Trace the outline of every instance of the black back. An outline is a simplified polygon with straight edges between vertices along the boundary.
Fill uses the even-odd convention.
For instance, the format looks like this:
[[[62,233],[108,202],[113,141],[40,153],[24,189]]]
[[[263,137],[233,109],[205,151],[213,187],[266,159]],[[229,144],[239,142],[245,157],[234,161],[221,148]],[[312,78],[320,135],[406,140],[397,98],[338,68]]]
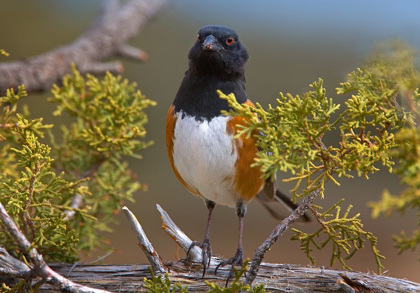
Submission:
[[[193,45],[188,54],[189,64],[189,68],[186,73],[173,103],[176,112],[182,112],[194,117],[198,120],[210,120],[215,117],[221,115],[221,110],[228,110],[229,107],[226,101],[219,98],[216,90],[220,90],[226,94],[234,93],[236,98],[239,103],[244,103],[248,98],[245,89],[245,78],[244,76],[245,66],[249,56],[246,49],[240,41],[236,32],[229,28],[222,26],[212,26],[214,25],[201,28],[198,33],[197,42]],[[206,39],[210,35],[217,39],[217,44],[222,48],[217,52],[205,50],[203,44]],[[226,41],[234,39],[233,44],[229,45]]]

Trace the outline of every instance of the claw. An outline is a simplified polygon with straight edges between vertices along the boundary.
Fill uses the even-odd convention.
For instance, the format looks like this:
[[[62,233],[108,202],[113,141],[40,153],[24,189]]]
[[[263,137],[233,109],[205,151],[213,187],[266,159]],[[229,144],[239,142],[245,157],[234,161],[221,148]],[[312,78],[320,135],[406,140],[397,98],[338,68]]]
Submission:
[[[188,257],[190,250],[195,246],[197,246],[201,248],[202,250],[202,255],[203,273],[202,278],[204,278],[206,272],[210,265],[212,255],[212,251],[211,246],[209,239],[203,239],[205,240],[201,243],[197,241],[193,241],[190,246],[187,252],[187,257]]]
[[[233,275],[234,269],[236,266],[242,266],[243,264],[243,252],[242,248],[238,248],[236,253],[235,256],[227,260],[225,260],[219,263],[216,268],[215,270],[215,274],[217,274],[217,271],[220,266],[231,265],[231,269],[230,269],[228,277],[226,281],[225,287],[227,287],[230,279]]]

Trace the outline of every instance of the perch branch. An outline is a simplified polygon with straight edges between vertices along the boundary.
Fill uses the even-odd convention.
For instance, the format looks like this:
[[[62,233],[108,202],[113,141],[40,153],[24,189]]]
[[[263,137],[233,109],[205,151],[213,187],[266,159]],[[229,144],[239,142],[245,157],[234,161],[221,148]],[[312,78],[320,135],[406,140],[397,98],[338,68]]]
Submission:
[[[107,63],[103,62],[116,55],[143,61],[147,59],[147,54],[141,50],[127,45],[127,41],[137,35],[140,30],[164,7],[168,0],[131,0],[122,4],[117,0],[105,0],[100,16],[88,30],[73,42],[67,45],[28,59],[23,60],[0,63],[0,95],[4,94],[8,88],[15,88],[24,83],[28,92],[42,91],[50,89],[53,84],[59,82],[65,74],[70,72],[70,66],[73,61],[81,73],[90,72],[96,74],[103,73],[107,70],[116,73],[120,73],[124,70],[122,65],[119,61]]]
[[[46,264],[42,257],[35,248],[31,247],[31,244],[22,233],[13,220],[8,214],[3,205],[0,202],[0,219],[11,235],[34,266],[31,271],[35,275],[40,277],[50,283],[59,286],[62,291],[74,293],[82,293],[86,292],[97,293],[109,293],[109,291],[99,290],[101,289],[95,289],[79,285],[65,278],[54,271]],[[18,272],[12,269],[7,270],[3,269],[3,272],[12,275],[19,276],[19,274],[26,277],[30,274],[26,270]]]
[[[341,287],[354,288],[354,292],[387,293],[411,293],[420,292],[420,284],[406,280],[379,275],[306,266],[285,264],[271,264],[262,262],[259,273],[255,280],[256,284],[264,284],[267,292],[275,292],[279,293],[292,292],[353,292],[349,291],[342,291]],[[120,293],[139,292],[143,290],[144,278],[150,278],[149,265],[132,264],[134,265],[113,265],[77,266],[68,277],[75,282],[89,286],[105,289]],[[204,283],[207,281],[216,283],[223,287],[229,270],[227,269],[225,274],[219,273],[217,275],[209,274],[203,280],[202,270],[190,271],[188,265],[183,265],[178,262],[168,266],[171,271],[168,276],[172,283],[176,282],[184,286],[188,286],[189,292],[209,292],[209,287]],[[67,274],[72,266],[67,264],[51,264],[53,269],[63,275]],[[54,293],[58,290],[49,284],[43,284],[38,293]],[[214,271],[213,263],[209,270]]]
[[[142,227],[135,216],[125,205],[122,209],[131,225],[132,230],[134,231],[136,235],[138,240],[138,244],[146,255],[149,261],[154,272],[163,273],[168,271],[167,267],[162,261],[158,254],[148,239]]]
[[[254,281],[259,284],[264,284],[267,292],[379,292],[383,293],[408,292],[420,292],[420,284],[406,280],[373,274],[322,268],[318,267],[282,264],[261,263],[258,268],[258,274]],[[66,276],[74,282],[88,286],[110,290],[114,292],[139,292],[144,284],[144,278],[151,278],[147,265],[82,265],[74,267],[70,264],[50,264],[54,271]],[[210,288],[205,284],[205,280],[224,286],[229,270],[224,268],[220,269],[217,275],[209,274],[203,280],[200,266],[194,267],[188,262],[179,261],[166,263],[170,270],[169,277],[172,282],[183,286],[187,285],[190,292],[207,292]],[[41,285],[39,293],[50,293],[57,292],[57,288],[52,281]],[[208,272],[213,271],[221,259],[214,257]],[[163,210],[161,212],[166,225],[172,221]],[[12,280],[6,275],[5,277],[0,274],[0,280],[7,283]],[[173,231],[181,231],[174,223]],[[76,291],[69,292],[87,292],[89,291]],[[91,290],[90,292],[105,292]]]
[[[270,249],[281,235],[300,217],[311,207],[315,199],[320,193],[320,189],[316,189],[305,197],[301,204],[286,218],[272,231],[270,235],[256,250],[253,257],[250,265],[248,271],[246,278],[246,284],[251,285],[255,279],[258,271],[266,252]]]

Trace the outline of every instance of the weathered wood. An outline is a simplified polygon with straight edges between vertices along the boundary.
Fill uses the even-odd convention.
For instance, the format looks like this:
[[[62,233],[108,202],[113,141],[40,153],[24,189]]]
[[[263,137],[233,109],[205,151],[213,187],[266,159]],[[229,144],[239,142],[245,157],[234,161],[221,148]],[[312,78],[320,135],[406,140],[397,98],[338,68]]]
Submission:
[[[154,272],[161,273],[167,272],[167,269],[164,264],[157,252],[152,245],[145,233],[141,225],[135,216],[125,205],[122,209],[130,223],[132,229],[136,235],[139,245],[147,257],[152,268]]]
[[[161,215],[162,223],[162,228],[187,254],[190,260],[197,263],[201,263],[203,259],[203,252],[201,248],[197,246],[191,248],[191,244],[194,243],[173,221],[165,210],[163,210],[161,206],[157,203],[157,208]]]
[[[352,292],[351,288],[356,292],[420,292],[420,284],[404,280],[373,274],[369,274],[306,266],[262,263],[254,284],[265,284],[267,291],[272,292]],[[77,283],[94,288],[108,290],[112,292],[137,292],[142,291],[143,279],[151,277],[147,265],[95,265],[77,266],[72,269],[72,265],[64,264],[50,264],[51,268],[62,275]],[[213,257],[210,268],[204,279],[200,278],[202,274],[201,266],[189,266],[181,262],[166,263],[171,270],[169,274],[170,280],[188,286],[190,292],[204,292],[209,289],[203,281],[216,282],[222,287],[225,283],[229,268],[220,268],[217,275],[214,275],[214,269],[220,260]],[[57,292],[57,287],[45,283],[38,292]]]
[[[253,285],[264,284],[267,292],[343,292],[348,293],[368,292],[372,293],[409,292],[420,292],[420,284],[404,280],[373,274],[369,274],[305,266],[261,263]],[[40,277],[47,278],[49,283],[42,284],[39,292],[58,292],[59,288],[64,292],[98,292],[103,289],[109,292],[143,292],[144,278],[150,278],[148,265],[90,265],[82,266],[66,264],[38,264],[37,257],[30,257],[40,272],[32,282],[37,283]],[[202,265],[184,261],[164,263],[170,271],[169,276],[172,283],[176,282],[189,288],[189,292],[205,292],[209,289],[205,281],[213,282],[223,286],[229,273],[229,267],[218,269],[218,275],[213,272],[222,259],[213,257],[210,266],[204,279],[202,277]],[[186,251],[191,241],[172,221],[165,211],[159,206],[165,230]],[[21,269],[13,265],[7,266],[2,271],[0,266],[0,283],[4,282],[10,286],[13,282],[12,277],[22,278],[20,274],[8,272],[6,268]],[[138,233],[138,226],[134,225],[134,230]],[[7,258],[7,254],[3,254],[3,258]],[[47,273],[43,273],[45,269],[49,269]]]

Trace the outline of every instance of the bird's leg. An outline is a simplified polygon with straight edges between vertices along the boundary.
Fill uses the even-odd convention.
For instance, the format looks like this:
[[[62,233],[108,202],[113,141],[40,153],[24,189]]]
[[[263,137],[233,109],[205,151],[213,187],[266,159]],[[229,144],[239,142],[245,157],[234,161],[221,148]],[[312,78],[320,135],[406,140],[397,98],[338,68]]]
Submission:
[[[226,288],[230,279],[233,275],[234,269],[234,267],[243,265],[243,247],[242,240],[243,224],[244,218],[247,208],[245,204],[241,201],[240,200],[237,204],[237,213],[239,222],[238,233],[238,248],[235,255],[231,258],[227,260],[220,262],[218,266],[216,268],[215,273],[217,273],[217,271],[220,266],[231,265],[231,269],[228,276],[226,283]]]
[[[193,241],[189,248],[187,252],[187,257],[188,255],[190,250],[195,246],[199,246],[202,250],[202,263],[204,267],[203,272],[203,277],[202,275],[203,278],[205,274],[208,267],[209,267],[212,255],[212,251],[210,241],[210,230],[211,218],[213,210],[216,204],[214,202],[206,200],[206,205],[209,211],[207,223],[205,236],[203,242]]]

